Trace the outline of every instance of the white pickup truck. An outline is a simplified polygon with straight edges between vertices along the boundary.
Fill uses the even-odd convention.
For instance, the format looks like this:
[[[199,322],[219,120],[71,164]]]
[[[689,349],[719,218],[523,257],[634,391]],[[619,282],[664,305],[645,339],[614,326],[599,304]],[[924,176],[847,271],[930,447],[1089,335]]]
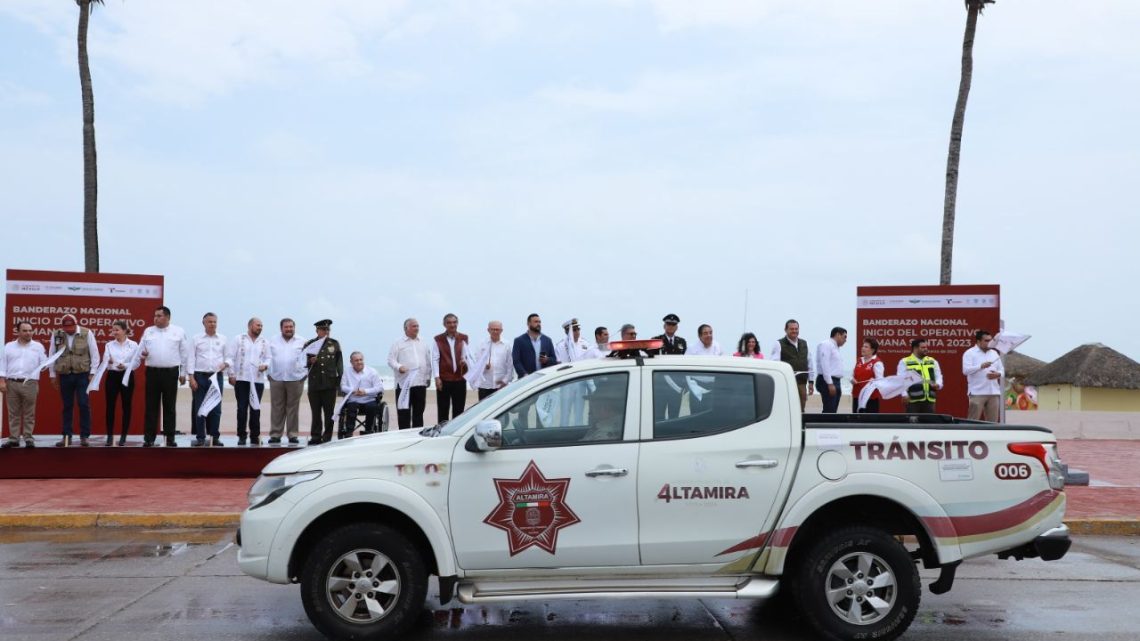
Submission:
[[[280,456],[270,463],[252,487],[238,534],[240,568],[247,574],[275,583],[300,583],[304,608],[317,629],[332,639],[388,639],[405,632],[424,607],[429,576],[438,576],[441,603],[603,598],[771,598],[780,589],[821,637],[832,639],[891,639],[903,633],[917,613],[921,589],[917,563],[942,572],[929,589],[938,594],[950,589],[959,562],[982,555],[1053,560],[1065,555],[1071,542],[1062,520],[1065,498],[1055,439],[1049,429],[995,425],[932,415],[802,415],[792,370],[784,363],[744,359],[641,355],[556,365],[516,381],[442,426],[350,438]]]

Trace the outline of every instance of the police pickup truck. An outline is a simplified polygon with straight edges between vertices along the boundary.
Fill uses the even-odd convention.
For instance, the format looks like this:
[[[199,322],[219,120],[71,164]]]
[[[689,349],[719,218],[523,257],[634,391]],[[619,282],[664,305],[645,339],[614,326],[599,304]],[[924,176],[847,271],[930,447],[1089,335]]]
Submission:
[[[921,590],[917,564],[942,570],[929,588],[936,594],[948,591],[961,561],[982,555],[1053,560],[1065,555],[1071,542],[1062,520],[1066,500],[1055,438],[1048,429],[988,424],[933,415],[802,415],[792,370],[784,363],[747,359],[666,356],[648,359],[632,344],[629,358],[607,358],[553,366],[514,382],[442,426],[348,438],[273,459],[251,488],[238,533],[240,569],[251,576],[279,584],[300,583],[303,606],[316,628],[333,639],[392,639],[408,629],[424,608],[429,576],[438,576],[441,602],[483,603],[529,599],[710,598],[768,599],[781,592],[821,637],[831,639],[893,638],[903,633],[917,613]]]

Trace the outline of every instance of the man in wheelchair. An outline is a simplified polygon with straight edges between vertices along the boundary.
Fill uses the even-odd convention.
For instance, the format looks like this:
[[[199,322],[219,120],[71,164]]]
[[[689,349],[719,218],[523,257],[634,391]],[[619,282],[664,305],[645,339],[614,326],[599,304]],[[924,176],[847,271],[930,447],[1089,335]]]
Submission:
[[[346,371],[341,380],[341,390],[347,397],[341,408],[338,436],[344,438],[353,435],[358,425],[358,415],[364,414],[364,433],[371,433],[377,430],[377,423],[384,405],[381,399],[384,384],[375,369],[365,366],[363,354],[358,351],[352,353],[350,357],[351,368]]]

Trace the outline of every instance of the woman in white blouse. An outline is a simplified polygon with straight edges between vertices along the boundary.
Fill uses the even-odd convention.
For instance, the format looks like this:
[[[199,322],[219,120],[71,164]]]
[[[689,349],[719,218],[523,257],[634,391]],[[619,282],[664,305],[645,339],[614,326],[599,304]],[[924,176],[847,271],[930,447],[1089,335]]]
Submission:
[[[107,343],[104,350],[104,367],[107,373],[106,390],[106,446],[113,446],[114,426],[116,400],[121,403],[122,413],[122,431],[117,445],[124,446],[130,428],[133,391],[135,386],[133,376],[127,385],[122,384],[126,373],[134,370],[139,366],[138,343],[128,338],[129,330],[127,321],[117,320],[112,323],[112,340]]]

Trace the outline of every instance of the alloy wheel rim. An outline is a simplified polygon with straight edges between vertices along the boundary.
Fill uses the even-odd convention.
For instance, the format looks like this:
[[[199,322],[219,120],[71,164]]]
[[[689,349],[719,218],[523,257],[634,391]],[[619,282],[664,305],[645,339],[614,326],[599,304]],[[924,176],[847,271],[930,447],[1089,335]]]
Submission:
[[[829,569],[823,587],[827,601],[833,612],[846,622],[857,625],[870,625],[878,622],[889,614],[897,599],[897,588],[894,575],[889,565],[879,556],[866,552],[856,552],[840,557]]]
[[[387,616],[393,608],[400,594],[401,584],[399,573],[390,558],[375,549],[360,548],[342,555],[333,563],[326,578],[326,593],[329,604],[341,619],[354,624],[371,624]]]

